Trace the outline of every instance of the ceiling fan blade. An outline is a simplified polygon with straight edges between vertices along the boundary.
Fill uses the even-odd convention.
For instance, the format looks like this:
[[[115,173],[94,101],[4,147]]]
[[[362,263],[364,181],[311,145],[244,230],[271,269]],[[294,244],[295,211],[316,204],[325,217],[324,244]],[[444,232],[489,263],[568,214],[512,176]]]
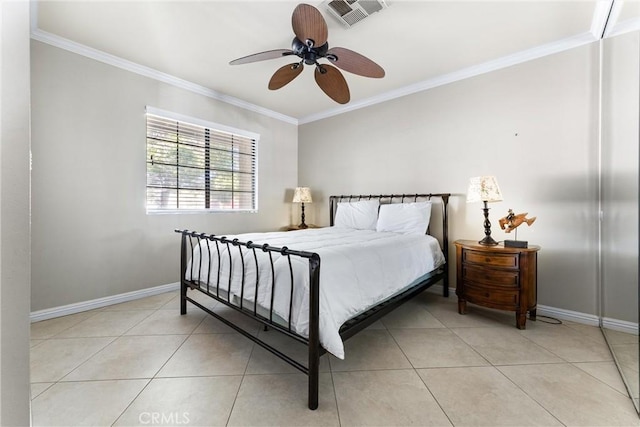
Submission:
[[[290,82],[298,76],[304,68],[302,63],[292,63],[284,66],[280,68],[274,73],[269,82],[268,87],[271,90],[276,90],[281,88]]]
[[[322,64],[317,66],[314,75],[318,86],[333,100],[341,104],[345,104],[349,102],[350,98],[350,94],[348,86],[341,72],[336,68],[327,64]]]
[[[358,53],[348,49],[339,47],[328,49],[326,56],[334,65],[346,71],[362,76],[374,78],[381,78],[385,76],[385,71],[381,66],[368,58]]]
[[[294,54],[292,50],[286,49],[276,49],[262,52],[250,55],[243,57],[230,61],[229,65],[237,65],[255,62],[259,61],[279,58]]]
[[[308,39],[313,40],[314,46],[318,47],[323,45],[327,42],[328,34],[327,24],[322,15],[315,7],[307,4],[299,4],[294,10],[292,17],[292,24],[293,30],[297,38],[305,44]]]

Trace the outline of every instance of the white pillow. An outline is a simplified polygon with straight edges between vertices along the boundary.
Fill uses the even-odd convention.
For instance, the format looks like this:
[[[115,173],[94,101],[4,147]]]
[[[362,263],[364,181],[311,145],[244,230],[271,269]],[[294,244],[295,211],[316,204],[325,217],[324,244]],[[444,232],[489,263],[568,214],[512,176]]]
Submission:
[[[376,231],[380,232],[385,231],[406,234],[426,234],[430,219],[431,211],[431,202],[418,202],[414,203],[401,203],[385,204],[380,207],[379,215],[376,227]]]
[[[341,202],[337,204],[337,209],[334,222],[334,226],[338,228],[343,228],[367,230],[375,230],[378,216],[379,200],[361,200],[363,201],[345,202]]]

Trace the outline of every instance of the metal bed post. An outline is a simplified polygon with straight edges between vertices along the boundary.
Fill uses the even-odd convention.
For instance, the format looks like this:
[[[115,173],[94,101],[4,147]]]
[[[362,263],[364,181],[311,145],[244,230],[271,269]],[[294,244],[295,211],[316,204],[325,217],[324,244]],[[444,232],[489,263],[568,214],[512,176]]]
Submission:
[[[319,330],[319,284],[320,262],[320,256],[315,252],[309,260],[310,286],[310,297],[309,302],[310,306],[309,327],[309,339],[308,344],[309,348],[308,359],[308,378],[309,376],[308,405],[309,409],[314,410],[318,408],[319,390],[319,363],[320,353]]]
[[[448,219],[447,210],[449,198],[449,194],[442,194],[441,197],[443,204],[443,253],[445,260],[445,268],[443,282],[443,296],[449,298],[449,255],[448,232]]]
[[[335,211],[334,206],[336,202],[335,203],[335,198],[336,197],[332,196],[330,198],[330,207],[329,205],[330,211],[330,226],[333,226],[334,224],[334,219]]]
[[[187,312],[187,299],[186,301],[187,291],[186,273],[187,263],[187,236],[188,230],[182,231],[181,247],[180,270],[180,314],[184,316]]]

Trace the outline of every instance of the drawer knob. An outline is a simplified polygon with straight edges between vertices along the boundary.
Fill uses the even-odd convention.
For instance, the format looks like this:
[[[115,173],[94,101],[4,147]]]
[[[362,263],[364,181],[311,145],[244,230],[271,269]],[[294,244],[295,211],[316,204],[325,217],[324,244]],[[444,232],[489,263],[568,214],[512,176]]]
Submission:
[[[491,295],[487,292],[485,292],[485,297],[489,297]]]
[[[485,257],[485,262],[489,263],[490,261],[491,263],[491,258],[487,257],[486,259]]]

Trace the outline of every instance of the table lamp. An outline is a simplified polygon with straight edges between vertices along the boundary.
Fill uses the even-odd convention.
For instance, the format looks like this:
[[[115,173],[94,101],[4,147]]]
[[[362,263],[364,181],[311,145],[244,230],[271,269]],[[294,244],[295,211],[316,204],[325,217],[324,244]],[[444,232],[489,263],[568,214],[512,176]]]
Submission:
[[[477,243],[490,246],[499,244],[491,236],[491,224],[489,220],[489,209],[487,204],[490,202],[495,202],[503,200],[497,180],[494,176],[480,176],[471,178],[470,179],[467,194],[467,203],[472,203],[482,201],[484,204],[483,210],[484,214],[484,221],[485,237]]]
[[[301,222],[298,227],[302,229],[309,228],[305,222],[304,203],[312,203],[312,199],[310,189],[307,187],[297,187],[294,192],[293,203],[301,203]]]

